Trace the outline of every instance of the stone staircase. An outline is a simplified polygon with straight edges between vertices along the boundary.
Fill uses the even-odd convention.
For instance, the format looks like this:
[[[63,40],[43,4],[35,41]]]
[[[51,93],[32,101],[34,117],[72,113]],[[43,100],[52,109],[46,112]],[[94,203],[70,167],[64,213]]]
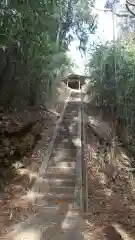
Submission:
[[[21,234],[26,234],[30,238],[23,238],[24,235],[19,235],[12,239],[15,240],[20,240],[24,239],[35,240],[50,240],[64,240],[71,239],[77,240],[82,239],[81,235],[80,230],[81,219],[79,209],[76,204],[75,194],[76,174],[76,162],[77,148],[73,141],[77,136],[77,123],[76,119],[78,116],[78,109],[79,102],[69,102],[66,108],[64,116],[56,138],[52,152],[49,160],[47,169],[43,175],[38,178],[37,190],[35,187],[35,192],[39,194],[35,203],[36,211],[36,217],[31,216],[29,223],[24,223],[22,229],[24,229]],[[70,125],[74,123],[74,131],[70,131]],[[30,228],[35,234],[35,235],[31,233],[31,237],[29,234]]]

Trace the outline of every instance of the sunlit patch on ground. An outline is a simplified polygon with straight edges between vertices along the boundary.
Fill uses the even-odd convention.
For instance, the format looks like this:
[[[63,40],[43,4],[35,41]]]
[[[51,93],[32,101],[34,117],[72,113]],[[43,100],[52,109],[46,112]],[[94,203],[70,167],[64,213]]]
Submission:
[[[55,236],[59,231],[67,234],[67,230],[75,228],[78,221],[79,213],[72,208],[69,203],[74,203],[74,189],[75,185],[76,147],[80,146],[80,138],[77,144],[76,133],[77,118],[73,116],[77,115],[78,110],[77,106],[79,102],[75,103],[69,104],[66,112],[63,119],[62,126],[58,130],[58,134],[55,142],[53,148],[47,167],[43,165],[43,170],[42,174],[36,174],[30,169],[20,169],[20,176],[26,175],[30,179],[34,178],[35,182],[30,192],[27,188],[25,192],[21,197],[21,200],[27,204],[28,208],[31,208],[31,211],[28,211],[26,220],[25,218],[23,224],[17,223],[18,227],[14,225],[14,229],[10,230],[15,234],[12,240],[21,240],[30,239],[37,240],[42,238],[41,236],[43,233],[46,238],[48,233],[51,236]],[[72,126],[71,132],[68,127],[71,123]],[[74,139],[76,143],[76,146],[73,141]],[[43,161],[46,161],[45,156]],[[73,135],[75,137],[73,140]]]
[[[44,197],[44,195],[40,193],[36,192],[34,192],[30,191],[28,194],[22,197],[24,199],[27,201],[32,202],[30,203],[34,202],[38,197],[38,199]]]
[[[104,185],[106,184],[107,180],[107,178],[105,174],[103,173],[99,173],[98,177],[99,175],[99,182]]]
[[[81,147],[81,139],[79,138],[75,138],[72,140],[75,146],[77,147]]]
[[[71,208],[70,204],[69,203],[69,208],[62,223],[61,222],[61,227],[63,230],[74,229],[76,226],[78,222],[79,216],[80,218],[79,212],[77,212],[72,209]]]
[[[120,232],[121,237],[124,239],[129,240],[133,240],[134,238],[130,236],[130,234],[125,231],[120,224],[113,224],[113,228],[114,226],[115,228],[116,229],[119,234]]]
[[[30,181],[32,180],[30,179],[35,179],[37,176],[37,174],[31,171],[30,170],[30,169],[25,168],[23,169],[19,169],[18,171],[19,175],[23,175],[21,176],[26,175],[29,177]]]
[[[106,188],[104,190],[106,196],[111,197],[111,196],[113,193],[114,192],[110,189]]]
[[[135,239],[135,217],[134,219],[135,211],[135,177],[131,170],[131,159],[127,155],[124,150],[116,144],[108,147],[109,146],[102,145],[102,143],[98,144],[98,138],[93,135],[93,133],[88,133],[90,134],[87,143],[89,147],[89,153],[87,157],[88,161],[88,167],[89,189],[89,209],[86,215],[85,220],[84,235],[84,239],[89,239],[93,240],[104,239],[103,234],[103,227],[107,228],[108,234],[109,234],[107,239],[116,239],[131,240]],[[118,232],[121,236],[121,238],[116,237]],[[113,231],[110,226],[112,226],[116,229]]]
[[[14,237],[13,235],[12,240],[40,240],[41,238],[41,231],[40,231],[37,229],[32,228],[28,228],[28,229],[20,231],[20,232],[14,234]]]
[[[23,221],[24,221],[28,218],[28,214],[32,212],[33,210],[31,204],[37,196],[36,197],[36,193],[30,194],[30,190],[34,182],[37,178],[37,172],[42,161],[41,157],[43,147],[44,149],[48,146],[48,142],[50,139],[51,134],[52,136],[52,132],[54,125],[54,123],[49,120],[48,127],[48,128],[44,130],[43,135],[43,140],[41,139],[30,156],[31,157],[24,157],[21,161],[16,161],[13,165],[14,168],[16,172],[15,177],[14,175],[12,180],[5,186],[4,190],[1,194],[0,201],[0,207],[1,211],[0,218],[0,239],[4,239],[3,235],[7,234],[7,233],[10,229],[10,227],[18,222]],[[22,160],[24,161],[24,164],[22,164]],[[25,165],[26,162],[26,167]]]

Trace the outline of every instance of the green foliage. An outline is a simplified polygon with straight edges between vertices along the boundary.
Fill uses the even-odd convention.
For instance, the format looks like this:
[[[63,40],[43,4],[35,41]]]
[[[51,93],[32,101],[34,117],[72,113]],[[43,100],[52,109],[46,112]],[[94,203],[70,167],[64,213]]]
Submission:
[[[76,33],[80,41],[80,48],[84,50],[90,32],[94,32],[95,28],[95,18],[91,15],[91,11],[86,11],[86,5],[90,10],[91,1],[89,0],[83,2],[80,0],[57,0],[53,1],[41,0],[43,1],[35,0],[11,0],[13,1],[4,0],[0,2],[0,46],[1,52],[0,56],[1,60],[0,73],[0,101],[6,105],[27,104],[43,103],[43,105],[55,86],[55,79],[61,76],[70,64],[70,60],[66,57],[66,52],[70,43],[74,38]],[[85,7],[82,11],[83,3]]]
[[[123,42],[122,44],[116,43],[115,49],[112,43],[98,45],[92,55],[92,57],[88,65],[92,80],[91,84],[93,84],[95,89],[94,102],[96,101],[96,104],[100,106],[109,108],[113,109],[117,109],[117,113],[121,119],[122,119],[126,122],[128,127],[131,132],[135,129],[135,42],[132,40],[127,42]]]

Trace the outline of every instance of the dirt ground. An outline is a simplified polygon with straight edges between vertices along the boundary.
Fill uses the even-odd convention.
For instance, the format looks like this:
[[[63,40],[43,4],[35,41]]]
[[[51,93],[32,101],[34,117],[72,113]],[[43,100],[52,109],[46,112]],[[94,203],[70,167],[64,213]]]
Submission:
[[[32,115],[29,109],[24,111],[25,115],[21,113],[16,112],[15,117],[11,117],[11,112],[0,112],[0,167],[0,187],[0,238],[3,239],[14,225],[23,220],[27,219],[29,214],[33,213],[34,211],[31,204],[27,201],[25,196],[29,193],[34,183],[44,156],[51,138],[57,121],[63,108],[65,103],[64,103],[69,94],[69,90],[66,86],[61,84],[57,92],[58,96],[55,97],[53,105],[47,106],[53,110],[42,115],[43,109],[39,112],[39,116],[37,110],[33,108]],[[27,125],[32,122],[37,114],[37,119],[34,119],[39,123],[33,127],[33,133],[28,128],[29,132],[27,132],[27,127],[23,138],[20,142],[20,135],[15,135],[16,142],[14,144],[14,136],[13,141],[14,145],[18,144],[18,150],[23,149],[23,153],[20,156],[16,155],[15,159],[13,154],[15,151],[13,147],[11,139],[15,132],[19,130],[24,126],[21,125]],[[10,160],[13,161],[12,165],[6,160],[9,154]],[[33,134],[38,134],[38,138],[34,138],[33,137]],[[7,132],[6,141],[5,140],[5,133]],[[40,114],[42,121],[39,120]],[[29,145],[32,143],[32,149]],[[23,143],[23,146],[19,145]],[[4,157],[6,152],[6,158]],[[33,143],[33,139],[34,139],[34,145]],[[35,112],[34,114],[33,109]]]
[[[87,132],[86,145],[87,149],[88,173],[89,208],[84,218],[85,222],[84,230],[83,234],[85,239],[97,240],[98,239],[115,240],[113,239],[119,240],[121,239],[126,240],[135,239],[135,176],[131,170],[133,170],[131,167],[132,158],[128,156],[126,151],[120,147],[117,143],[109,145],[109,144],[100,141],[94,134],[88,126],[85,132]],[[91,117],[93,112],[90,112]]]
[[[128,155],[127,151],[115,142],[111,141],[111,145],[106,142],[100,140],[88,126],[86,132],[86,142],[88,167],[89,205],[88,211],[84,217],[83,236],[85,240],[106,240],[121,240],[119,239],[127,240],[131,240],[135,239],[135,176],[131,168],[132,157]],[[29,213],[33,212],[32,206],[23,198],[30,190],[34,181],[35,181],[39,167],[42,161],[42,156],[49,143],[55,125],[56,119],[50,122],[50,119],[46,119],[46,127],[42,133],[41,139],[37,143],[34,149],[28,156],[24,156],[24,163],[30,162],[22,167],[18,167],[14,176],[5,186],[3,190],[0,193],[0,206],[1,210],[0,219],[0,238],[8,232],[11,226],[17,223],[21,220],[27,219]],[[99,113],[90,112],[89,115],[102,120]],[[105,124],[111,125],[108,117]]]
[[[13,225],[17,223],[18,221],[26,219],[28,215],[32,210],[32,209],[29,203],[22,197],[24,196],[29,192],[34,182],[40,166],[42,161],[42,155],[44,154],[45,150],[48,146],[55,124],[56,119],[55,119],[51,121],[47,118],[43,121],[45,121],[45,125],[47,126],[44,130],[41,135],[41,139],[36,143],[36,145],[32,151],[21,159],[20,165],[23,161],[23,166],[18,166],[15,170],[14,174],[12,174],[5,184],[0,193],[0,207],[1,211],[0,216],[0,236],[8,232],[9,228]]]

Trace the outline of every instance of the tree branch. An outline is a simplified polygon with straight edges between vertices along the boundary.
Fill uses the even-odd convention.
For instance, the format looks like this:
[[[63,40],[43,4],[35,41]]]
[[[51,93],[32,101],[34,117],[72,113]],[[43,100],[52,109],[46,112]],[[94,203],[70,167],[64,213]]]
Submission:
[[[127,17],[134,18],[134,17],[128,14],[121,14],[114,12],[114,14],[118,17]],[[99,9],[95,7],[92,7],[95,9],[99,11],[106,12],[112,12],[112,10],[108,9]]]
[[[125,0],[127,1],[125,2],[131,6],[134,6],[135,8],[135,4],[130,2],[129,0]]]
[[[132,11],[126,2],[126,7],[129,12],[134,16],[132,17],[135,17],[135,13],[133,12]]]

